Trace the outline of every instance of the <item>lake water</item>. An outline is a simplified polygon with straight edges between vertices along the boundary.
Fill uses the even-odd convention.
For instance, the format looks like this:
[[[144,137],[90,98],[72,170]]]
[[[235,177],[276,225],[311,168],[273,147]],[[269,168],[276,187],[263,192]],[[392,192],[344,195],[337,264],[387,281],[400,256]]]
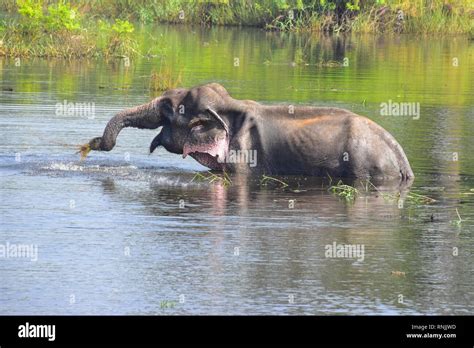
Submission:
[[[464,37],[327,37],[263,32],[255,29],[160,26],[136,31],[143,57],[131,59],[128,68],[124,59],[71,61],[43,59],[0,59],[0,257],[0,314],[470,314],[474,314],[474,45]],[[362,190],[354,202],[347,202],[328,191],[329,180],[303,177],[279,178],[291,184],[285,189],[276,184],[262,185],[259,178],[234,178],[230,186],[193,180],[194,172],[207,170],[192,160],[159,149],[150,157],[147,148],[158,131],[127,129],[121,133],[116,147],[111,153],[92,153],[84,163],[79,161],[75,146],[101,134],[106,123],[117,111],[149,101],[154,94],[148,87],[152,70],[158,71],[163,63],[185,87],[214,81],[223,84],[235,98],[256,100],[265,103],[305,104],[343,107],[373,119],[393,134],[405,150],[416,176],[410,191],[434,198],[432,204],[405,201],[403,206],[374,190]],[[420,117],[380,116],[380,104],[391,102],[419,102]],[[326,247],[334,243],[364,246],[364,258],[326,258]],[[95,115],[58,114],[56,104],[65,102],[94,103]],[[37,257],[13,257],[12,248],[21,244],[37,246]]]

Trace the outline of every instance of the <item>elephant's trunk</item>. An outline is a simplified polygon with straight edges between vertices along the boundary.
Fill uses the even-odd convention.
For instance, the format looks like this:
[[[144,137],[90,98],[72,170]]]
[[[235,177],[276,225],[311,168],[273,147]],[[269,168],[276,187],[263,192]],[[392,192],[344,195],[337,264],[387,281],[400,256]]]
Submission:
[[[88,152],[92,150],[103,151],[109,151],[113,149],[116,143],[116,139],[121,130],[126,127],[132,127],[144,129],[155,129],[161,126],[162,122],[159,109],[160,98],[156,98],[150,102],[145,104],[122,111],[115,115],[108,123],[102,136],[94,138],[88,143],[80,147],[80,151],[83,159],[87,156]]]
[[[161,124],[161,119],[158,107],[159,100],[155,99],[148,103],[122,111],[115,115],[108,123],[104,131],[98,151],[110,151],[115,145],[117,136],[122,129],[126,127],[132,127],[144,129],[157,129]]]

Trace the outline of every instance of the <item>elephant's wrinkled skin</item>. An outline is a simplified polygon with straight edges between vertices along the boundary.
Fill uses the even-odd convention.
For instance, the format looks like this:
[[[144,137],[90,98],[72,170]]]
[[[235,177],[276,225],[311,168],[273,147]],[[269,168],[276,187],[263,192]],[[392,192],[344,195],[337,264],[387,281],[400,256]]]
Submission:
[[[214,83],[187,89],[169,90],[159,97],[146,104],[120,112],[108,122],[102,137],[95,138],[81,148],[84,157],[89,150],[110,151],[115,145],[117,134],[125,127],[131,127],[151,129],[162,128],[150,145],[150,153],[160,146],[173,153],[189,155],[205,166],[217,170],[226,170],[232,172],[254,172],[270,174],[296,174],[318,176],[378,178],[398,177],[405,180],[414,177],[405,153],[396,140],[384,129],[369,119],[343,109],[311,106],[267,106],[251,101],[233,99],[222,85]]]

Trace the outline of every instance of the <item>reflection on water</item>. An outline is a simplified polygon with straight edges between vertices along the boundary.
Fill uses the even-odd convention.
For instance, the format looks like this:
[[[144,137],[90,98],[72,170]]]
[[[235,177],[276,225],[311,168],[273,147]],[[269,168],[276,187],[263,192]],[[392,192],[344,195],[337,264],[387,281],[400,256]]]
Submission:
[[[373,118],[393,134],[405,148],[417,178],[410,190],[436,199],[433,204],[416,204],[407,200],[400,208],[397,200],[388,199],[384,193],[409,192],[392,183],[369,191],[356,181],[361,194],[351,204],[328,192],[328,179],[287,177],[289,188],[261,185],[259,177],[233,176],[230,187],[193,180],[195,170],[205,170],[190,158],[184,159],[161,150],[149,157],[146,149],[157,132],[128,129],[119,136],[117,147],[110,154],[94,153],[85,163],[78,162],[75,145],[99,134],[112,114],[126,106],[139,104],[149,99],[146,79],[163,57],[137,58],[127,70],[120,62],[75,62],[24,60],[19,68],[10,60],[0,60],[1,85],[14,88],[0,93],[0,198],[0,243],[38,245],[38,262],[20,258],[0,258],[0,314],[386,314],[473,314],[474,151],[472,139],[474,128],[472,45],[461,38],[418,41],[407,38],[340,37],[324,38],[231,29],[185,31],[178,27],[160,27],[140,34],[142,45],[163,33],[166,61],[182,73],[184,86],[213,81],[223,83],[235,97],[271,102],[304,103],[341,106]],[[379,104],[391,100],[421,102],[421,120],[379,116]],[[95,102],[96,118],[56,115],[55,104],[62,101]],[[326,258],[326,245],[364,245],[364,258]],[[349,67],[321,67],[320,61],[340,61],[348,56]],[[449,63],[452,56],[460,57],[460,66],[453,70]],[[233,65],[235,56],[241,59],[238,68]],[[458,225],[456,208],[464,221]]]

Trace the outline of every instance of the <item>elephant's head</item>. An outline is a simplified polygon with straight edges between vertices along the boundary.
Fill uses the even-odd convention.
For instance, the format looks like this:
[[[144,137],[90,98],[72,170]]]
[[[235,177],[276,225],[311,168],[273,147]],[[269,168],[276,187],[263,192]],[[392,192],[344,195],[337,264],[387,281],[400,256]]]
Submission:
[[[146,129],[154,129],[162,127],[161,131],[153,140],[150,145],[150,154],[160,145],[170,152],[187,156],[188,154],[207,167],[214,169],[224,169],[223,160],[227,154],[230,140],[232,136],[230,125],[231,116],[242,112],[240,104],[229,96],[225,88],[218,84],[214,83],[188,89],[175,89],[167,91],[161,96],[146,104],[122,111],[116,115],[108,122],[102,137],[93,138],[90,142],[81,147],[81,152],[83,159],[90,150],[109,151],[115,146],[116,138],[121,130],[125,127],[132,127]]]

